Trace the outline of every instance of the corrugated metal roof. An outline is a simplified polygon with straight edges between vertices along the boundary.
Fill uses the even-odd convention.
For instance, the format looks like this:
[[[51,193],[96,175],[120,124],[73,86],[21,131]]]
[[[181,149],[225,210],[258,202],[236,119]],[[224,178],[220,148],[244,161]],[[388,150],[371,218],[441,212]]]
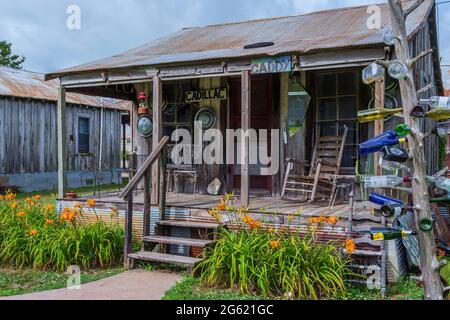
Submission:
[[[271,56],[292,53],[305,54],[319,50],[381,45],[383,30],[370,30],[367,26],[367,22],[370,15],[367,11],[368,6],[354,7],[336,9],[295,16],[256,20],[184,29],[178,32],[137,48],[115,56],[63,70],[47,75],[48,78],[69,74],[99,70],[140,66],[154,66],[222,59],[226,60],[265,55]],[[426,19],[433,4],[433,0],[426,0],[407,19],[408,34],[413,34]],[[382,29],[390,24],[390,16],[387,4],[379,4]],[[263,48],[244,50],[244,45],[267,41],[274,42],[274,46]],[[408,7],[413,3],[408,0],[403,6]]]
[[[59,80],[54,79],[46,82],[43,74],[0,66],[0,96],[6,96],[37,99],[53,101],[57,101],[57,97],[59,84]],[[84,105],[94,107],[102,107],[101,98],[73,93],[67,93],[66,101],[69,103]],[[129,110],[125,104],[112,103],[109,99],[103,99],[103,107],[108,109]]]

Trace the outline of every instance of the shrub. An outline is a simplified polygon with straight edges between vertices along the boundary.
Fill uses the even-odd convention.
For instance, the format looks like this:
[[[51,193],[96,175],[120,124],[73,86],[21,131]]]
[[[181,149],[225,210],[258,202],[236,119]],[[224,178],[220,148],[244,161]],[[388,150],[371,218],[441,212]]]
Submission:
[[[109,225],[99,219],[91,223],[87,223],[88,220],[80,206],[73,209],[65,209],[60,216],[56,213],[54,205],[44,203],[39,196],[28,198],[21,202],[17,202],[14,194],[10,193],[0,197],[0,266],[19,268],[31,267],[37,269],[46,269],[64,271],[71,265],[77,265],[83,268],[98,268],[108,267],[119,264],[123,258],[123,229],[118,225]]]
[[[233,196],[227,196],[218,208],[211,210],[211,214],[219,220],[223,212],[231,212],[234,216],[231,220],[241,223],[242,231],[232,231],[222,228],[218,231],[219,239],[214,246],[209,249],[206,260],[199,264],[196,270],[200,272],[200,278],[203,283],[212,286],[228,285],[232,288],[237,288],[244,294],[255,294],[267,297],[274,296],[290,298],[310,299],[331,298],[343,298],[348,294],[344,278],[351,273],[347,267],[348,261],[341,256],[338,244],[334,242],[322,243],[316,240],[315,232],[319,224],[326,223],[336,225],[337,218],[315,218],[311,220],[306,237],[298,232],[291,232],[292,228],[268,228],[268,231],[263,230],[264,221],[256,221],[248,215],[244,209],[235,209],[233,205],[227,205]],[[300,215],[301,211],[290,216],[288,220],[292,223],[294,215]]]

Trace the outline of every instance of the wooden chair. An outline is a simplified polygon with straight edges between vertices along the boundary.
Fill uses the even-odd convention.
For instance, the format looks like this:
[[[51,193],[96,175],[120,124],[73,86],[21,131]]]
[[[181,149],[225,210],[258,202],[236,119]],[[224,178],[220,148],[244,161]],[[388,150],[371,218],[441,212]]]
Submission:
[[[287,159],[287,169],[281,198],[285,199],[287,192],[302,193],[305,201],[313,202],[319,197],[332,200],[332,196],[335,192],[337,181],[336,176],[338,176],[340,171],[344,148],[348,132],[348,127],[344,126],[344,132],[342,136],[317,136],[311,164],[307,164],[291,159]],[[292,173],[296,164],[304,168],[310,166],[309,176],[300,176]]]

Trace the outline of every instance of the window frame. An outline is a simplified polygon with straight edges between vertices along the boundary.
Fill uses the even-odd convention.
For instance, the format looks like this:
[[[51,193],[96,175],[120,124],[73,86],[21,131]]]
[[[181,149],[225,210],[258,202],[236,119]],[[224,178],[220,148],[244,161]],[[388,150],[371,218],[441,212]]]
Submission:
[[[77,133],[76,137],[77,141],[76,142],[77,154],[84,155],[91,154],[91,141],[90,143],[92,120],[90,115],[80,114],[78,115],[77,116]],[[87,136],[88,137],[87,142],[87,149],[88,147],[87,153],[85,150],[81,151],[80,148],[81,139],[80,138],[81,135]],[[88,133],[86,134],[82,134],[80,131],[80,127],[81,119],[87,121],[88,127]]]
[[[358,157],[358,147],[360,143],[360,129],[357,114],[360,108],[360,92],[361,88],[359,79],[360,69],[354,68],[346,69],[336,70],[338,69],[317,72],[315,78],[315,102],[316,108],[314,126],[316,134],[313,139],[316,139],[317,134],[320,132],[320,128],[322,124],[331,123],[335,123],[337,126],[336,131],[339,132],[340,127],[346,123],[353,122],[355,123],[355,142],[347,143],[345,144],[345,148],[353,147],[356,152],[356,157]],[[339,95],[339,75],[344,73],[354,73],[354,80],[355,92],[352,94],[347,94]],[[336,79],[336,88],[335,95],[331,96],[322,96],[319,94],[320,88],[320,78],[327,75],[334,75]],[[327,99],[334,99],[336,104],[336,117],[332,120],[321,120],[320,109],[320,105],[321,101]],[[351,98],[355,97],[355,117],[351,118],[340,118],[340,99],[345,98]],[[351,172],[355,169],[356,163],[355,166],[349,167],[342,166],[340,170]]]

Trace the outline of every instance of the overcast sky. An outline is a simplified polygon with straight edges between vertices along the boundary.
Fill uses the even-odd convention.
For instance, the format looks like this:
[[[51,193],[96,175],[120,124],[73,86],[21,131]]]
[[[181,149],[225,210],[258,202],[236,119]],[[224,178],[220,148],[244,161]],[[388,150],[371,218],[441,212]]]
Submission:
[[[332,8],[381,2],[377,0],[11,0],[0,0],[0,40],[7,40],[13,43],[13,50],[27,58],[24,68],[31,71],[49,72],[113,55],[171,33],[185,27],[200,26],[218,23],[276,16],[291,15]],[[440,16],[441,54],[444,63],[450,64],[450,4],[439,5]],[[77,4],[81,9],[81,30],[70,30],[65,26],[69,16],[66,12],[68,5]]]

